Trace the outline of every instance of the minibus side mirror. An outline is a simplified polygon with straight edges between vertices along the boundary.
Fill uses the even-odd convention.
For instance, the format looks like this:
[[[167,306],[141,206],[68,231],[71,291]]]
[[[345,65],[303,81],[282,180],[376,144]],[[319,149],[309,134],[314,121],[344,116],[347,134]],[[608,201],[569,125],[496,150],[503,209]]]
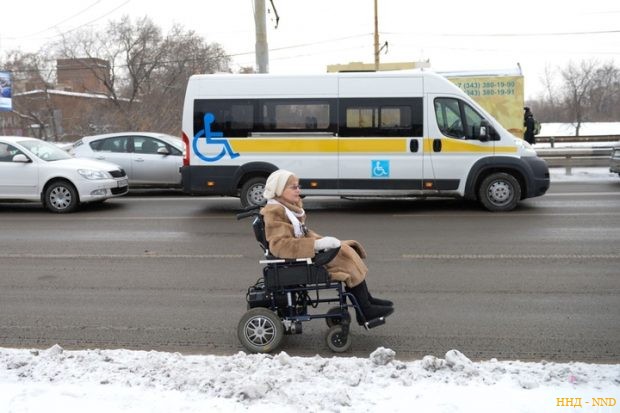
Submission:
[[[479,127],[474,128],[474,138],[475,138],[483,142],[486,142],[490,140],[499,140],[499,136],[497,132],[493,127],[493,126],[488,123],[488,121],[483,119],[480,123]]]

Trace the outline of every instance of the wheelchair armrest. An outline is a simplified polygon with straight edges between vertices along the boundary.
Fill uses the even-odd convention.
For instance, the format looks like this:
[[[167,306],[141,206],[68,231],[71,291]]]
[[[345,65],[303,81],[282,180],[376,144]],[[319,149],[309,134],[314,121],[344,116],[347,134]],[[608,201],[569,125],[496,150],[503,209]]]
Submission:
[[[338,253],[340,249],[340,247],[336,247],[338,248],[329,249],[320,251],[315,254],[314,260],[313,260],[315,265],[323,266],[324,265],[328,263],[335,258]]]

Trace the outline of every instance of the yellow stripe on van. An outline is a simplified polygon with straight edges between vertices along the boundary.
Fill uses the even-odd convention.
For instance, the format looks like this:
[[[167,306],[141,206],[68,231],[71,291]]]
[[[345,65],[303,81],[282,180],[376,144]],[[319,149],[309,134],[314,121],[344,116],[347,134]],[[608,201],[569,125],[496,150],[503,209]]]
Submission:
[[[287,138],[261,138],[257,139],[247,138],[228,138],[234,151],[240,153],[320,153],[401,153],[409,151],[407,138],[327,138],[319,139]],[[441,153],[517,153],[517,146],[498,146],[477,144],[476,141],[471,141],[443,138]],[[425,153],[433,152],[433,138],[424,138],[423,143],[423,149]]]
[[[392,138],[386,139],[333,138],[323,139],[275,139],[262,138],[258,139],[228,139],[235,152],[242,153],[346,153],[401,153],[407,151],[407,138],[402,138],[396,139]]]
[[[517,147],[515,146],[496,146],[495,149],[495,153],[517,153]]]
[[[441,152],[444,153],[494,153],[494,145],[481,145],[466,141],[467,140],[446,139],[442,139],[442,143]]]
[[[400,153],[408,151],[407,144],[408,140],[403,138],[373,139],[345,138],[340,138],[340,151],[347,153],[359,152],[368,153],[383,153],[387,152],[394,153]]]
[[[476,143],[479,141],[471,141],[455,139],[443,138],[441,140],[441,153],[517,153],[517,146],[495,146],[491,144],[484,144]],[[436,139],[430,138],[426,138],[424,141],[424,152],[433,152],[433,141]]]
[[[338,139],[269,139],[265,138],[255,139],[228,139],[235,152],[242,153],[338,153]]]

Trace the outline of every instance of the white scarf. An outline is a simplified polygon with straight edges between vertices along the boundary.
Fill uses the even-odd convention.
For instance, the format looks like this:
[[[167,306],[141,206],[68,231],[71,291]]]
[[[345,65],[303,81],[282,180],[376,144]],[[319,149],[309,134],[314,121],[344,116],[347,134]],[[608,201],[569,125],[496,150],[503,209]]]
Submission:
[[[269,199],[267,204],[274,204],[281,205],[285,210],[287,217],[293,226],[295,238],[301,238],[305,236],[305,232],[302,224],[298,218],[305,216],[305,212],[302,208],[302,213],[297,213],[291,210],[281,203],[273,199]]]

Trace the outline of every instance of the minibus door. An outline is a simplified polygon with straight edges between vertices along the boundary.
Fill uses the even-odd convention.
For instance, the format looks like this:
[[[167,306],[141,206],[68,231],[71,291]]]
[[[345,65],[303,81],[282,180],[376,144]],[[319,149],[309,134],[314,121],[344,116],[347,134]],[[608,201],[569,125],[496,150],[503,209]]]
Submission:
[[[423,102],[421,97],[375,98],[341,98],[339,106],[340,126],[339,133],[339,194],[344,195],[374,195],[395,196],[418,195],[422,187],[423,169]],[[350,82],[340,82],[341,89],[356,90],[363,90],[369,86],[365,83],[357,84],[351,82],[358,79],[346,79]],[[412,83],[411,87],[415,92],[415,87],[422,88],[416,83]],[[401,83],[392,87],[403,87]],[[386,88],[391,85],[381,85]]]
[[[424,186],[426,190],[449,191],[457,191],[463,194],[467,177],[474,163],[481,158],[494,155],[494,140],[479,139],[480,124],[484,118],[471,106],[460,98],[442,95],[429,95],[429,107],[427,123],[429,127],[429,135],[425,143],[425,150],[429,155],[431,167],[425,169]]]
[[[406,138],[366,137],[346,138],[340,137],[339,142],[339,189],[341,194],[380,195],[403,195],[421,190],[423,165],[422,138]]]

